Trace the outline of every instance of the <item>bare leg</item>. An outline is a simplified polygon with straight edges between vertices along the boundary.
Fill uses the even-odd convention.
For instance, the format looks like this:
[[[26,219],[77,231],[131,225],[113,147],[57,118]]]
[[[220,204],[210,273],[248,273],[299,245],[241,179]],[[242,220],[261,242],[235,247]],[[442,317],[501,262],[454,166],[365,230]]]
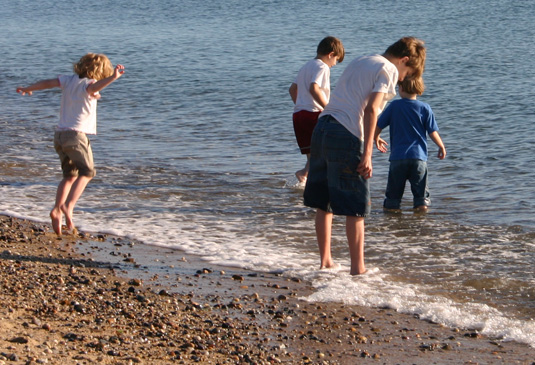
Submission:
[[[320,254],[320,269],[329,268],[335,267],[331,254],[331,240],[332,224],[333,214],[324,211],[320,209],[317,209],[315,224],[319,250]]]
[[[365,231],[364,218],[360,217],[346,216],[346,230],[351,260],[351,269],[350,274],[355,275],[362,274],[366,272],[364,261],[364,235]]]
[[[308,176],[310,161],[310,154],[307,154],[307,161],[305,166],[303,169],[299,170],[295,173],[295,175],[299,182],[302,183],[306,182]]]
[[[52,220],[52,225],[54,232],[58,235],[62,235],[61,228],[62,218],[63,214],[60,208],[64,203],[71,189],[72,185],[76,179],[76,177],[69,177],[62,179],[58,186],[56,195],[56,199],[54,207],[50,212],[50,216]]]
[[[60,207],[61,211],[65,214],[65,218],[67,227],[70,230],[75,228],[72,220],[74,208],[78,200],[81,196],[92,177],[82,176],[78,176],[75,180],[70,189],[70,191],[64,203]]]

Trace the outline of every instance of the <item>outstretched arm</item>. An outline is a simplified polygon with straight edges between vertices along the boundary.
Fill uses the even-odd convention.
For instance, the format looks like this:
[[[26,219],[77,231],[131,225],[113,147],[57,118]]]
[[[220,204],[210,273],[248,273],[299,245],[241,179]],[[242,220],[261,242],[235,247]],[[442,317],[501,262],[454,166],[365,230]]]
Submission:
[[[29,86],[25,87],[19,87],[15,90],[22,95],[32,95],[33,91],[43,90],[58,87],[60,87],[60,84],[59,79],[55,78],[56,79],[52,79],[42,80],[37,82]]]
[[[442,140],[440,136],[436,130],[435,132],[433,132],[429,135],[430,137],[433,141],[439,148],[438,155],[436,156],[440,159],[444,159],[446,156],[446,150]]]
[[[124,74],[124,66],[119,64],[114,68],[114,73],[110,76],[101,80],[98,81],[92,84],[87,87],[87,92],[90,94],[95,94],[99,92],[106,87],[119,78]]]

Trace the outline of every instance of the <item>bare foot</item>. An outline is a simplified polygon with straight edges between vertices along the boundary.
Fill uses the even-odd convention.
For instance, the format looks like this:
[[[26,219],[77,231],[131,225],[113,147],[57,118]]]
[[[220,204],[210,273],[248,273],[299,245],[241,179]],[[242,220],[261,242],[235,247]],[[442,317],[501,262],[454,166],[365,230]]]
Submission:
[[[65,215],[66,225],[68,230],[72,230],[75,228],[74,224],[72,220],[72,216],[73,212],[68,210],[64,204],[60,206],[61,212]]]
[[[320,266],[320,270],[334,270],[342,268],[340,267],[342,266],[338,263],[332,263],[329,265],[324,265]]]
[[[360,275],[364,274],[368,272],[369,271],[365,269],[362,271],[363,270],[359,270],[356,272],[350,272],[350,275]]]
[[[55,207],[51,210],[50,215],[52,222],[52,227],[54,231],[58,236],[62,235],[61,227],[62,215],[62,211],[58,208]]]
[[[300,183],[305,183],[307,180],[307,175],[308,175],[304,168],[303,170],[298,170],[295,174],[296,177]]]

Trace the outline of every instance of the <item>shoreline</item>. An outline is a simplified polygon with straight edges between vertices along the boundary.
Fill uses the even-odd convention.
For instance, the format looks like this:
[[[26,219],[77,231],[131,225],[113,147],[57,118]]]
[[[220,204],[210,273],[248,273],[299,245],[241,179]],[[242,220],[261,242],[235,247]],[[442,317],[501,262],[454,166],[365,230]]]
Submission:
[[[153,364],[180,363],[223,364],[246,363],[302,363],[347,364],[362,362],[385,364],[506,363],[535,364],[535,349],[525,344],[489,338],[467,329],[453,329],[389,309],[363,307],[338,303],[313,303],[298,299],[314,291],[309,284],[295,278],[209,264],[194,256],[175,250],[141,244],[127,238],[85,233],[57,237],[49,225],[0,215],[0,298],[3,304],[0,310],[0,363]]]

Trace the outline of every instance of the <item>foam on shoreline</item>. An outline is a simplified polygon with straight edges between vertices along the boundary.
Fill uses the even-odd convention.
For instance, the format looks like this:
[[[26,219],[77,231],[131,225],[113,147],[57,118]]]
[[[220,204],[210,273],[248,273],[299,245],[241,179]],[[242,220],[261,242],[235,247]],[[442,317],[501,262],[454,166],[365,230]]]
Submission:
[[[0,298],[4,304],[0,311],[3,328],[10,332],[0,340],[0,353],[23,353],[24,346],[36,351],[46,342],[57,341],[52,352],[57,356],[72,360],[81,355],[73,346],[73,341],[86,352],[85,358],[112,362],[118,356],[161,363],[173,358],[191,359],[212,356],[237,361],[246,357],[262,362],[273,356],[284,361],[305,359],[309,362],[342,363],[353,362],[360,357],[373,357],[387,363],[403,361],[418,364],[433,362],[469,361],[496,362],[527,362],[535,358],[535,349],[520,343],[487,337],[474,330],[452,329],[385,308],[371,308],[332,302],[314,303],[298,299],[315,292],[309,283],[292,277],[213,265],[179,251],[139,244],[127,238],[83,233],[78,237],[55,238],[48,226],[8,217],[0,217],[0,280],[2,287]],[[113,322],[98,321],[106,313],[92,312],[91,308],[106,301],[93,302],[95,290],[112,303],[120,295],[124,296],[120,302],[129,312],[115,313]],[[177,327],[149,330],[144,324],[156,305],[160,317],[176,323]],[[55,313],[23,310],[43,302],[55,309]],[[28,274],[34,289],[19,291],[15,297],[12,292],[20,284],[25,285]],[[9,341],[29,334],[32,339],[30,345]],[[111,333],[131,333],[129,338],[118,337],[117,343],[110,342]],[[32,277],[53,278],[53,286]],[[196,347],[209,343],[218,344],[202,350]],[[44,322],[49,326],[48,330],[34,324]],[[230,325],[232,336],[222,336]],[[76,310],[74,303],[85,308],[83,313]],[[159,346],[147,346],[146,338]],[[192,325],[194,318],[200,318],[202,322]],[[66,295],[73,299],[69,300],[57,299]],[[90,345],[105,342],[105,347]],[[34,293],[41,293],[36,303]],[[197,327],[210,326],[199,332]],[[241,342],[242,351],[236,349]]]

